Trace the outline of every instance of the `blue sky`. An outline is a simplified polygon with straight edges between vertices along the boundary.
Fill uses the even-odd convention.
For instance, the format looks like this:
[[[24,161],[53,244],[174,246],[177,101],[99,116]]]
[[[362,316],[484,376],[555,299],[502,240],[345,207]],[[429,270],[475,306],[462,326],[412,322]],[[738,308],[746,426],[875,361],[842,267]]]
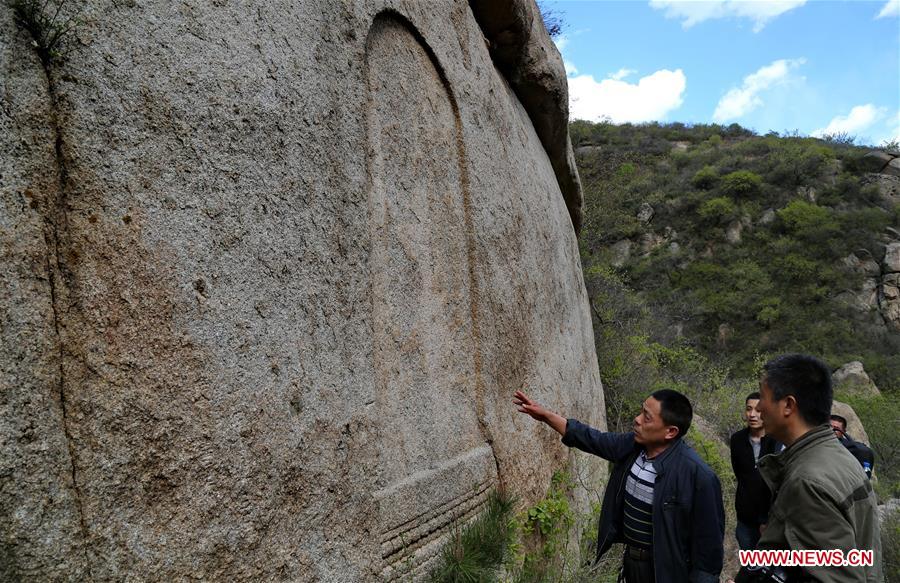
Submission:
[[[569,73],[571,118],[597,121],[605,117],[615,122],[676,121],[687,123],[737,123],[761,133],[795,131],[805,135],[846,132],[857,137],[859,142],[876,145],[891,139],[900,139],[900,0],[601,0],[541,2],[563,20],[564,33],[556,39]]]

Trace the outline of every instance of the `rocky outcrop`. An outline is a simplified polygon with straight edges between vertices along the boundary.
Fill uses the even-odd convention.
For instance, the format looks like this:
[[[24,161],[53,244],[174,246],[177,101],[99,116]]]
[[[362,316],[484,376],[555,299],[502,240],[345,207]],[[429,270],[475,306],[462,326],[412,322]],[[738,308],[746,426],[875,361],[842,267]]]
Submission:
[[[893,205],[900,201],[900,156],[880,150],[867,152],[859,162],[861,168],[868,173],[865,178],[865,183],[874,184],[878,189],[886,205]]]
[[[879,150],[875,150],[869,152],[862,156],[859,163],[861,169],[868,172],[879,173],[883,172],[890,164],[894,160],[895,156],[887,152]]]
[[[775,211],[771,208],[766,208],[763,212],[758,220],[758,224],[764,226],[769,225],[775,221],[776,217]]]
[[[900,241],[894,240],[888,242],[884,248],[884,256],[880,263],[874,260],[868,252],[864,250],[849,255],[840,262],[843,268],[862,277],[858,288],[842,292],[841,296],[846,303],[863,312],[874,311],[888,329],[894,331],[900,331]],[[897,237],[895,229],[888,229],[887,237]]]
[[[648,203],[644,202],[640,206],[637,216],[638,221],[645,224],[650,223],[654,215],[654,210],[652,206]]]
[[[631,255],[632,243],[629,239],[624,239],[613,244],[610,248],[611,257],[610,260],[610,264],[615,267],[622,267],[627,263]]]
[[[524,18],[517,27],[498,26],[468,2],[319,1],[299,4],[254,3],[252,7],[193,1],[66,3],[82,11],[65,62],[42,63],[6,3],[0,5],[0,225],[0,336],[0,492],[1,580],[91,580],[370,581],[424,573],[455,525],[478,514],[490,489],[502,484],[528,502],[545,493],[552,470],[588,459],[570,454],[547,429],[519,417],[508,401],[513,390],[526,386],[547,405],[602,427],[604,406],[573,224],[578,225],[578,189],[565,124],[565,75],[532,3],[492,2]],[[506,61],[484,45],[501,46],[505,29],[525,35],[521,62]]]
[[[743,224],[737,220],[729,224],[726,229],[725,236],[726,241],[731,244],[739,244],[742,239]]]
[[[858,289],[842,292],[842,299],[851,306],[862,312],[868,312],[878,309],[878,295],[881,282],[881,266],[864,250],[860,250],[859,255],[852,253],[842,260],[842,267],[848,271],[859,275],[862,279],[862,283]]]
[[[853,361],[843,365],[832,374],[832,379],[836,390],[839,390],[861,396],[875,396],[880,395],[880,391],[865,371],[862,363],[858,361]]]
[[[895,241],[886,245],[885,256],[882,262],[882,272],[881,283],[878,293],[878,299],[879,309],[886,324],[892,331],[900,331],[900,241]]]
[[[533,0],[470,0],[469,4],[489,44],[490,52],[498,69],[503,73],[528,113],[549,157],[568,208],[575,231],[580,231],[583,218],[583,193],[568,132],[568,91],[565,69],[561,56],[547,33],[539,10]]]

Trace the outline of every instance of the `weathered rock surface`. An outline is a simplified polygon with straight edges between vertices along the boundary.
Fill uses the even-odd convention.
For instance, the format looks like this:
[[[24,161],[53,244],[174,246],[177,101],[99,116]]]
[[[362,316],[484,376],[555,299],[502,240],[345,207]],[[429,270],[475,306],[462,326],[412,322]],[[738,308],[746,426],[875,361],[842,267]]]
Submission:
[[[725,237],[727,242],[731,244],[738,244],[741,242],[742,238],[743,225],[741,221],[736,220],[730,223],[726,229]]]
[[[204,2],[121,2],[85,1],[67,61],[45,70],[5,3],[0,8],[0,183],[2,352],[0,492],[4,580],[217,580],[366,581],[424,571],[455,521],[476,515],[489,489],[502,483],[528,502],[545,491],[552,470],[577,459],[578,471],[598,472],[602,466],[567,452],[552,433],[515,413],[508,396],[523,385],[548,406],[602,426],[603,401],[573,225],[579,226],[580,194],[565,124],[566,87],[562,64],[530,2],[492,2],[516,17],[513,27],[491,21],[472,3],[313,2],[215,6]],[[497,52],[509,30],[525,56],[514,62]]]
[[[610,264],[616,267],[621,267],[625,265],[630,258],[632,246],[632,242],[627,239],[626,239],[615,242],[610,248],[611,255]]]
[[[860,419],[851,406],[845,403],[835,400],[832,406],[832,414],[843,416],[847,421],[846,433],[854,440],[861,442],[871,446],[868,436]]]
[[[3,97],[0,103],[0,581],[38,580],[53,581],[89,579],[82,515],[69,434],[72,410],[62,391],[65,375],[60,336],[66,332],[64,319],[56,312],[67,300],[59,280],[61,276],[59,249],[64,246],[55,227],[60,218],[60,175],[55,141],[57,122],[46,76],[28,41],[17,31],[5,3],[0,10],[0,85]]]
[[[841,261],[841,265],[844,269],[862,276],[862,280],[858,289],[844,291],[839,295],[847,304],[863,312],[878,311],[878,297],[881,284],[881,266],[869,256],[858,257],[856,253],[851,253]]]
[[[533,0],[470,0],[469,4],[489,43],[491,55],[497,67],[515,91],[518,98],[530,116],[535,130],[540,138],[553,167],[576,232],[580,231],[582,220],[583,193],[568,132],[568,89],[565,70],[562,58],[546,31],[540,12]]]
[[[880,394],[880,392],[865,370],[863,364],[858,361],[853,361],[843,365],[832,374],[832,379],[836,389],[845,391],[864,396],[875,396]]]
[[[867,153],[862,157],[859,163],[861,168],[866,171],[880,173],[895,157],[885,151],[875,150]]]
[[[900,331],[900,242],[895,241],[888,244],[885,249],[885,253],[881,268],[883,274],[881,279],[878,297],[879,309],[886,325],[894,331]]]
[[[652,219],[654,215],[654,210],[652,206],[644,201],[640,206],[637,216],[638,220],[643,223],[649,223]]]
[[[797,189],[797,196],[805,199],[809,202],[815,204],[818,196],[816,188],[809,186],[799,186]]]
[[[861,311],[878,310],[873,312],[889,330],[900,331],[900,241],[890,241],[890,237],[895,237],[894,229],[889,228],[886,237],[889,241],[884,248],[884,256],[880,264],[870,257],[861,258],[852,253],[842,260],[841,265],[849,271],[863,276],[858,289],[847,290],[839,294],[847,304]]]
[[[883,268],[885,273],[900,272],[900,242],[892,242],[886,246],[884,259],[883,262]]]
[[[895,157],[882,169],[881,173],[887,175],[896,177],[900,177],[900,158]]]
[[[767,225],[772,223],[776,218],[776,214],[774,210],[769,208],[763,212],[758,221],[759,225]]]
[[[868,184],[875,184],[883,200],[891,204],[900,202],[900,177],[884,174],[868,174],[864,179],[863,183]]]

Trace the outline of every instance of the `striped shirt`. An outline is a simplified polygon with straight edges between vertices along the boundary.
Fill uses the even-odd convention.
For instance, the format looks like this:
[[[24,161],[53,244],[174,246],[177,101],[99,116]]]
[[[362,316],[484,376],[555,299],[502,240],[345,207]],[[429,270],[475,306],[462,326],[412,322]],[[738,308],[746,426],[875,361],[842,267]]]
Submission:
[[[651,461],[647,459],[645,452],[641,452],[631,468],[626,480],[623,521],[625,541],[628,545],[640,548],[648,549],[652,547],[652,519],[653,493],[656,474]]]

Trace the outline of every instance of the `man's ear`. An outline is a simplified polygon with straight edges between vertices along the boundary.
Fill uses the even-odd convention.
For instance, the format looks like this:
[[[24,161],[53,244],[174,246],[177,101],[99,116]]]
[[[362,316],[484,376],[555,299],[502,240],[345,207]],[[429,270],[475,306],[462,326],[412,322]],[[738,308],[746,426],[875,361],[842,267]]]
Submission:
[[[679,431],[678,427],[674,426],[667,426],[665,436],[664,434],[664,439],[669,440],[673,440],[679,436]]]
[[[799,412],[796,399],[793,395],[789,395],[783,399],[784,406],[783,407],[783,413],[785,417],[792,415],[798,414]]]

